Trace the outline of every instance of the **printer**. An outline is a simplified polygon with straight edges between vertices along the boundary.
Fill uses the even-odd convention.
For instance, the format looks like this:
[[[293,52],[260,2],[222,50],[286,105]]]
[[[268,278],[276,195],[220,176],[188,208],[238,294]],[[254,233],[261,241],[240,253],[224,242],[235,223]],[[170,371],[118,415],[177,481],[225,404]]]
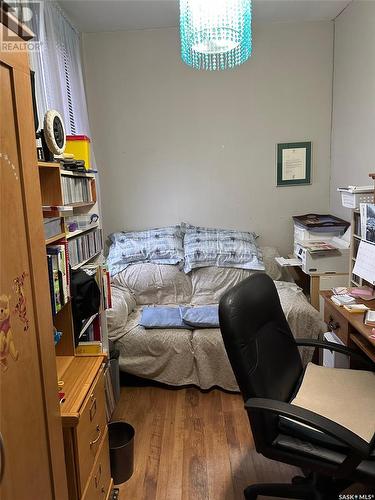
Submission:
[[[345,274],[349,273],[350,254],[350,250],[347,242],[339,237],[334,237],[332,238],[326,238],[321,240],[322,243],[326,243],[329,248],[330,249],[318,251],[314,249],[310,251],[308,242],[295,240],[294,251],[295,256],[301,261],[301,267],[303,272],[307,274]]]

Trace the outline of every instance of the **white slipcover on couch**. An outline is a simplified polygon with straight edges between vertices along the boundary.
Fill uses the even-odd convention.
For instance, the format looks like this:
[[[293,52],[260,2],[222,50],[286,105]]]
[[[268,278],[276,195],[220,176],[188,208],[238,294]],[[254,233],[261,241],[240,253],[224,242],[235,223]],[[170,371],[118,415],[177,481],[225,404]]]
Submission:
[[[120,369],[128,373],[174,386],[193,385],[206,389],[217,386],[230,391],[238,391],[238,387],[226,354],[219,328],[211,328],[190,330],[180,329],[146,329],[138,325],[143,305],[217,304],[224,292],[255,272],[241,269],[210,267],[195,269],[187,275],[178,266],[144,263],[131,265],[114,277],[112,285],[112,294],[113,308],[108,311],[109,335],[120,352]],[[266,271],[275,281],[283,309],[295,338],[317,338],[324,330],[324,324],[321,320],[318,313],[308,302],[302,292],[276,264],[274,257],[278,255],[277,250],[271,247],[262,248]],[[310,357],[310,351],[306,349],[302,352],[305,362]]]

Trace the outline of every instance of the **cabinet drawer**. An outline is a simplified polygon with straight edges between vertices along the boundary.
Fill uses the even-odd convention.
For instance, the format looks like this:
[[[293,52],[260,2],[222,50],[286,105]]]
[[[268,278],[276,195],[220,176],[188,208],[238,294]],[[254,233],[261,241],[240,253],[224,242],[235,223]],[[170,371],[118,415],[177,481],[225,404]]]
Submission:
[[[325,301],[324,314],[324,320],[327,324],[329,330],[335,333],[346,346],[348,344],[349,332],[349,328],[348,321],[336,310],[334,306]]]
[[[108,432],[106,431],[96,460],[86,490],[81,500],[106,500],[111,481],[109,452]]]
[[[83,491],[85,487],[93,466],[100,445],[106,432],[106,419],[105,404],[104,381],[103,373],[101,370],[88,393],[88,397],[84,405],[79,419],[79,423],[76,429],[77,449],[80,484],[80,490]]]

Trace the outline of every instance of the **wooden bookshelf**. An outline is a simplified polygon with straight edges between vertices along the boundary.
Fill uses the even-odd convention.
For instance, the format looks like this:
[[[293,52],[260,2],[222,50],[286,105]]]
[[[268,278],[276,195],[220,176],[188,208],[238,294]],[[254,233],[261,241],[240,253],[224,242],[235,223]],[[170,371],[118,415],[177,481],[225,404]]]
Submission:
[[[90,208],[94,206],[96,203],[96,201],[91,201],[93,202],[83,202],[69,203],[68,206],[70,206],[74,209]]]
[[[71,267],[74,270],[76,270],[80,268],[91,261],[98,257],[102,252],[101,250],[100,252],[98,252],[92,256],[88,258],[76,265]]]
[[[108,446],[108,438],[106,417],[103,366],[106,357],[105,353],[99,354],[77,354],[76,343],[80,341],[80,335],[75,334],[72,299],[70,298],[53,317],[53,324],[57,331],[62,332],[61,338],[55,346],[55,353],[57,377],[60,385],[59,391],[65,395],[60,401],[60,410],[63,431],[69,495],[69,500],[79,500],[88,498],[87,492],[95,474],[95,462],[102,459],[100,450]],[[96,179],[94,174],[82,172],[78,173],[62,170],[58,163],[38,162],[38,168],[42,199],[42,204],[49,206],[68,206],[72,208],[69,212],[61,211],[57,214],[52,210],[42,216],[61,217],[61,232],[45,240],[46,249],[51,244],[64,244],[65,252],[73,249],[70,245],[76,239],[81,238],[92,231],[101,229],[100,221],[93,226],[86,229],[78,230],[73,233],[68,233],[65,217],[72,217],[94,213],[99,214],[96,189]],[[87,178],[92,202],[80,202],[64,205],[64,197],[63,189],[68,187],[63,177]],[[96,318],[100,325],[102,346],[106,347],[106,329],[105,310],[101,307],[96,316],[84,328],[91,328]],[[109,476],[100,480],[105,484],[102,489],[106,495],[102,498],[108,498],[113,483]],[[102,250],[70,269],[75,270],[100,257]],[[95,236],[94,248],[103,247],[103,240],[99,246]],[[84,255],[83,248],[77,242],[77,246]],[[87,418],[88,412],[92,413],[92,420]],[[109,462],[104,466],[109,472]],[[81,189],[81,196],[88,191]],[[83,338],[87,332],[83,332]]]
[[[72,208],[74,213],[76,209],[80,215],[87,214],[92,210],[99,214],[99,208],[96,199],[96,175],[91,173],[66,171],[60,168],[59,162],[38,162],[38,168],[42,199],[42,205],[62,206],[64,198],[63,193],[63,186],[61,178],[63,176],[87,178],[91,185],[91,189],[93,197],[93,202],[80,202],[69,204]],[[62,337],[55,347],[56,357],[65,356],[75,356],[75,343],[72,310],[72,305],[70,299],[53,318],[53,323],[55,328],[62,333]],[[84,235],[91,231],[100,229],[100,223],[96,223],[95,226],[69,233],[64,220],[64,212],[60,212],[59,215],[62,221],[61,226],[61,232],[45,240],[46,246],[61,243],[67,242]],[[98,258],[102,252],[102,249],[78,264],[70,267],[72,270],[76,270]],[[67,216],[71,217],[73,212],[69,212]],[[100,311],[100,313],[105,315],[105,311]],[[104,331],[105,337],[108,333]]]
[[[46,245],[52,244],[59,241],[60,240],[65,238],[66,236],[65,232],[62,232],[58,234],[45,240]]]
[[[77,236],[79,236],[92,230],[100,228],[99,227],[98,223],[89,227],[83,229],[79,229],[75,231],[66,233],[66,237],[68,240],[73,238]]]
[[[38,163],[38,167],[41,168],[56,168],[60,169],[60,163],[58,162],[45,162],[39,161]]]
[[[39,176],[41,189],[42,201],[42,205],[47,205],[58,206],[63,205],[63,201],[61,183],[60,168],[56,168],[49,166],[42,165],[44,166],[39,166]]]

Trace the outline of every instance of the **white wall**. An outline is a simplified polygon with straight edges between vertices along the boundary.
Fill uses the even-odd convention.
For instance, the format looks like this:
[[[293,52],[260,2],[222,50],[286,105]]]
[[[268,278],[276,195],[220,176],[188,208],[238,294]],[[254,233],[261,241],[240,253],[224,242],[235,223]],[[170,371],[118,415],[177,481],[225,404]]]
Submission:
[[[292,248],[292,215],[315,211],[325,213],[329,207],[329,183],[333,34],[333,22],[312,22],[306,23],[256,25],[254,32],[254,54],[250,61],[235,70],[215,73],[196,71],[184,65],[180,60],[178,31],[173,29],[87,34],[82,38],[89,113],[97,162],[102,173],[101,183],[105,233],[123,229],[137,229],[183,221],[203,225],[252,229],[261,234],[263,244],[276,245],[285,254]],[[301,141],[313,141],[313,183],[309,186],[276,188],[275,148],[278,142]]]
[[[342,208],[340,198],[335,189],[340,186],[355,185],[371,185],[368,174],[375,171],[375,2],[371,1],[354,0],[349,6],[337,19],[335,23],[334,82],[333,105],[332,164],[331,191],[331,211],[349,220],[350,216],[349,210]]]

